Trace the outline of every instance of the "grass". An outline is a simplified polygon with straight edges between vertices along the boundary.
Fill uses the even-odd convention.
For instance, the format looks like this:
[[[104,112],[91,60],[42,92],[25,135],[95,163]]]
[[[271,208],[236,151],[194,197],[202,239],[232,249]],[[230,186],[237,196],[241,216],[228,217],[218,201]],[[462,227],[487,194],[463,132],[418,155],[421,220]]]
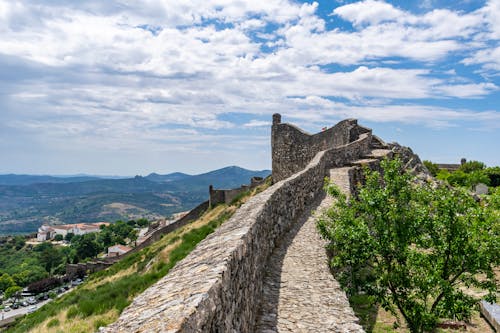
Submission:
[[[115,321],[123,310],[132,302],[133,298],[167,274],[176,263],[186,257],[196,246],[219,226],[233,215],[236,209],[252,195],[264,189],[258,187],[244,197],[239,198],[232,206],[220,205],[208,211],[199,219],[166,235],[159,241],[138,252],[126,257],[105,270],[92,274],[85,282],[74,290],[48,303],[35,312],[18,319],[13,327],[9,328],[6,332],[14,333],[21,332],[92,332]]]

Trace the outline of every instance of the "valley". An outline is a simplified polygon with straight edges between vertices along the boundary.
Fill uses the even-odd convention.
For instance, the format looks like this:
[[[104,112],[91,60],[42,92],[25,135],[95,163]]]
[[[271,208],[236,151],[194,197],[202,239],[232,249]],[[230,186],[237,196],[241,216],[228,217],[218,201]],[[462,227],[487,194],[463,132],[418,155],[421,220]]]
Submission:
[[[249,182],[251,177],[265,177],[270,174],[270,170],[253,171],[234,166],[228,167],[197,175],[190,175],[178,172],[166,175],[161,175],[154,173],[144,177],[138,176],[131,178],[111,179],[81,176],[71,177],[66,180],[57,177],[39,176],[0,175],[0,235],[34,233],[41,224],[68,224],[72,223],[125,220],[143,218],[150,220],[166,217],[178,212],[188,210],[208,199],[208,186],[213,184],[215,188],[233,188]]]

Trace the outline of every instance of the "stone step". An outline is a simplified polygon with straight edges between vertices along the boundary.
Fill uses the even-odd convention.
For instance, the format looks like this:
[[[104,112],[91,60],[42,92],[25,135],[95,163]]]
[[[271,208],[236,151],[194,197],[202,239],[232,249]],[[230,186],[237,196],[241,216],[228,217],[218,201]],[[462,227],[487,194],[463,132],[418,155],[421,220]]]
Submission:
[[[374,169],[375,169],[379,166],[380,162],[381,161],[377,159],[373,159],[365,158],[366,159],[361,159],[354,161],[350,163],[352,166],[365,167],[367,167],[373,170]]]
[[[389,149],[372,149],[365,157],[365,158],[382,160],[384,157],[391,158],[393,157],[393,151]]]
[[[352,193],[351,174],[353,167],[343,167],[331,169],[328,172],[328,176],[333,183],[339,187],[342,193],[349,197]]]

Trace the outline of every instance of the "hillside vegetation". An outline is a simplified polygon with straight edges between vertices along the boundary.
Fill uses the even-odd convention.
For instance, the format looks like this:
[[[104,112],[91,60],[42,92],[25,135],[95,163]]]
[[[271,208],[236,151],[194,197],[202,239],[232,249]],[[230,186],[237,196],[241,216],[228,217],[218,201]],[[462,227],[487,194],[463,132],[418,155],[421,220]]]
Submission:
[[[233,166],[198,175],[190,175],[179,173],[165,175],[151,174],[145,177],[138,176],[124,179],[100,179],[80,177],[71,182],[64,182],[56,177],[0,175],[0,235],[35,232],[42,223],[55,224],[124,220],[144,218],[152,220],[168,216],[174,213],[191,209],[208,198],[208,187],[211,183],[216,188],[235,188],[249,183],[252,176],[267,177],[271,171],[252,171]]]
[[[197,244],[234,214],[237,208],[250,197],[266,188],[269,184],[264,184],[239,197],[229,205],[221,204],[207,211],[197,220],[164,236],[161,240],[142,250],[127,257],[105,270],[90,275],[86,282],[72,291],[44,306],[34,313],[26,316],[18,321],[6,332],[75,332],[92,332],[115,321],[123,310],[131,303],[134,297],[167,274],[172,267],[191,252]]]

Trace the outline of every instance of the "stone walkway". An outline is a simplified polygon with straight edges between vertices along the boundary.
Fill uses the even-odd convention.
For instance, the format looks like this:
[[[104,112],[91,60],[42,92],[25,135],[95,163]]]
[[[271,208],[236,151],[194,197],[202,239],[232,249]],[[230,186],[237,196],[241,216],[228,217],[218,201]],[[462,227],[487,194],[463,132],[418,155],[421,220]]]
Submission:
[[[284,238],[274,251],[270,259],[265,277],[262,303],[256,323],[255,332],[263,333],[280,332],[363,332],[362,328],[357,323],[357,319],[349,305],[347,297],[329,271],[328,260],[324,246],[326,242],[319,236],[315,224],[317,217],[313,210],[319,211],[331,205],[333,199],[329,197],[322,197],[315,202]],[[348,168],[341,171],[334,171],[332,175],[341,176]],[[344,185],[344,189],[349,188]]]

